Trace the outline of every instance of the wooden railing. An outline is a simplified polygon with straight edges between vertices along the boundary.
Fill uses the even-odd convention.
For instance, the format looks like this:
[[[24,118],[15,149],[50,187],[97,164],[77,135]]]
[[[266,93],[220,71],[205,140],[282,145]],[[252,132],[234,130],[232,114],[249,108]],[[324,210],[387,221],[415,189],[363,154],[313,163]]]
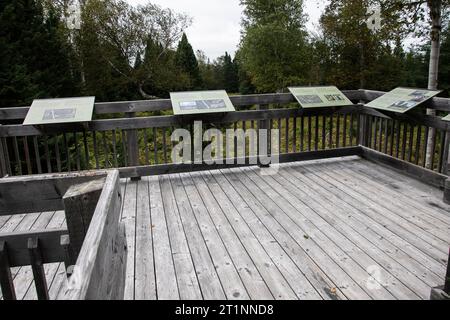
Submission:
[[[311,109],[299,109],[292,94],[267,94],[264,95],[234,96],[230,98],[238,111],[224,115],[189,117],[150,114],[171,111],[170,100],[99,103],[95,104],[95,113],[98,118],[108,115],[108,119],[93,120],[82,130],[69,126],[62,126],[56,129],[49,129],[44,133],[33,127],[10,123],[16,121],[21,122],[28,111],[28,107],[0,109],[0,164],[0,174],[12,176],[45,173],[79,171],[95,169],[124,168],[171,164],[172,142],[170,136],[177,127],[192,130],[193,120],[202,120],[205,129],[213,126],[223,131],[228,128],[255,128],[280,129],[280,154],[286,155],[343,148],[360,145],[366,146],[407,161],[424,166],[428,127],[437,128],[437,141],[434,147],[432,168],[437,172],[446,173],[448,164],[449,125],[438,117],[427,116],[420,110],[408,115],[385,114],[358,104],[352,106]],[[383,93],[373,91],[357,90],[343,92],[355,103],[371,101]],[[442,112],[450,112],[450,99],[435,98],[423,106]],[[137,174],[135,170],[121,169],[121,176],[132,176]],[[251,156],[247,146],[243,157]],[[238,157],[237,152],[230,157]]]
[[[119,223],[122,197],[120,191],[118,170],[107,172],[94,172],[83,174],[40,176],[0,179],[0,215],[12,215],[45,211],[64,210],[68,229],[46,230],[20,233],[0,234],[0,281],[3,298],[7,300],[16,300],[11,268],[31,265],[38,299],[46,300],[50,298],[43,264],[64,262],[69,279],[65,283],[57,298],[67,300],[102,299],[123,299],[126,258],[126,243],[123,224]]]

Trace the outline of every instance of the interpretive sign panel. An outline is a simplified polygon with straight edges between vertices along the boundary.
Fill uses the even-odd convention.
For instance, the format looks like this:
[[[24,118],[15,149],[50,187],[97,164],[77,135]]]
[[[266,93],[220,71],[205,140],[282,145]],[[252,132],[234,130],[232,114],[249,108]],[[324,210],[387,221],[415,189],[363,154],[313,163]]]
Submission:
[[[220,90],[218,91],[204,91],[182,92],[171,93],[170,95],[172,103],[173,111],[175,115],[204,114],[209,113],[230,112],[234,112],[235,109],[225,90]]]
[[[449,121],[450,123],[450,114],[448,115],[442,119],[445,121]]]
[[[95,102],[95,97],[81,97],[79,98],[49,99],[34,100],[24,121],[23,125],[39,125],[65,123],[86,122],[91,121]]]
[[[423,89],[403,88],[397,88],[392,91],[372,101],[365,105],[368,107],[390,111],[400,113],[405,113],[437,95],[441,91],[432,91]]]
[[[345,106],[354,104],[336,87],[334,86],[323,86],[319,87],[292,87],[288,88],[303,108],[331,107],[332,106]]]

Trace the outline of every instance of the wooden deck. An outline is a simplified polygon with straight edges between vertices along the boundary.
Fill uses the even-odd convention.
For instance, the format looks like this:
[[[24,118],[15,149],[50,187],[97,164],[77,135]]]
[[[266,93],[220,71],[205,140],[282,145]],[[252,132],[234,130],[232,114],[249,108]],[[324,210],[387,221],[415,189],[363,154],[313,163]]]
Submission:
[[[442,191],[386,168],[356,157],[284,164],[277,175],[267,175],[257,167],[177,174],[144,178],[138,182],[122,179],[123,199],[122,219],[126,224],[128,248],[127,273],[125,292],[125,299],[429,299],[430,289],[443,283],[450,240],[450,206],[442,203]],[[35,214],[0,217],[0,233],[23,230],[61,227],[65,222],[63,212],[45,212]],[[31,267],[14,268],[14,280],[18,300],[36,298]],[[64,264],[46,265],[51,298],[55,297],[64,280]]]

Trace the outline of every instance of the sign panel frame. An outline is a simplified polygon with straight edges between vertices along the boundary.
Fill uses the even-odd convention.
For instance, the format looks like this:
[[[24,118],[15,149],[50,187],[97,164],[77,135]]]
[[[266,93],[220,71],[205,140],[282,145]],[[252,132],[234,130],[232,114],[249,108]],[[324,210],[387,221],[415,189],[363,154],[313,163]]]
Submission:
[[[442,91],[429,90],[425,89],[415,88],[398,87],[393,90],[374,100],[370,102],[365,104],[366,107],[387,111],[399,113],[403,114],[415,108],[425,102],[433,98]]]
[[[335,86],[319,86],[309,87],[303,86],[305,87],[289,87],[288,89],[298,102],[302,108],[318,108],[327,107],[344,106],[355,105]]]
[[[22,125],[31,125],[35,126],[48,125],[52,125],[64,123],[80,123],[92,121],[95,101],[95,97],[91,96],[87,97],[64,98],[50,99],[38,99],[34,100]]]
[[[222,113],[235,112],[236,110],[225,90],[212,90],[210,91],[196,91],[174,92],[170,93],[174,115],[195,115],[215,113]]]

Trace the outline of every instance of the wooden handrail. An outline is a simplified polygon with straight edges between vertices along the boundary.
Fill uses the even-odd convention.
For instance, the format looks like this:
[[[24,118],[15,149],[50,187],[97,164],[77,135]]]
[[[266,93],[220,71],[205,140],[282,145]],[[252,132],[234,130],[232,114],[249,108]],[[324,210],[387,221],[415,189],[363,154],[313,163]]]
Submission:
[[[70,277],[60,294],[59,299],[83,300],[88,299],[123,299],[125,280],[126,254],[126,241],[124,225],[119,222],[121,209],[122,197],[119,182],[119,172],[115,169],[106,173],[77,175],[69,177],[65,175],[47,175],[2,179],[0,183],[4,188],[0,190],[1,199],[7,186],[12,192],[24,194],[22,187],[31,186],[33,197],[39,198],[32,206],[37,212],[46,211],[48,204],[41,199],[51,198],[64,204],[68,229],[19,232],[0,235],[0,283],[4,298],[8,300],[16,300],[14,285],[10,268],[31,265],[38,299],[46,301],[50,298],[43,264],[65,262],[66,271]],[[20,210],[15,208],[17,203],[9,199],[2,207],[2,211],[9,211],[13,214],[21,211],[29,212],[29,204]],[[86,178],[95,180],[86,183]]]
[[[100,102],[95,104],[94,113],[98,115],[104,114],[125,113],[148,112],[172,110],[171,100],[167,99],[160,99],[158,100],[120,101],[118,102]],[[276,94],[263,94],[247,95],[231,96],[230,98],[234,106],[239,108],[243,108],[255,105],[274,104],[282,104],[295,103],[296,101],[292,94],[288,93],[278,93]],[[373,100],[386,93],[379,91],[359,89],[361,90],[344,90],[343,93],[351,100],[355,102],[363,101],[368,102]],[[24,107],[14,107],[0,108],[0,121],[7,120],[20,120],[25,118],[30,106]],[[450,112],[450,99],[442,98],[433,98],[424,104],[424,107],[439,111]]]
[[[75,266],[69,281],[61,291],[58,299],[69,300],[85,300],[89,299],[102,300],[114,300],[123,299],[125,283],[126,253],[126,241],[124,224],[120,222],[121,203],[122,197],[119,182],[119,173],[116,169],[109,172],[95,210]]]

